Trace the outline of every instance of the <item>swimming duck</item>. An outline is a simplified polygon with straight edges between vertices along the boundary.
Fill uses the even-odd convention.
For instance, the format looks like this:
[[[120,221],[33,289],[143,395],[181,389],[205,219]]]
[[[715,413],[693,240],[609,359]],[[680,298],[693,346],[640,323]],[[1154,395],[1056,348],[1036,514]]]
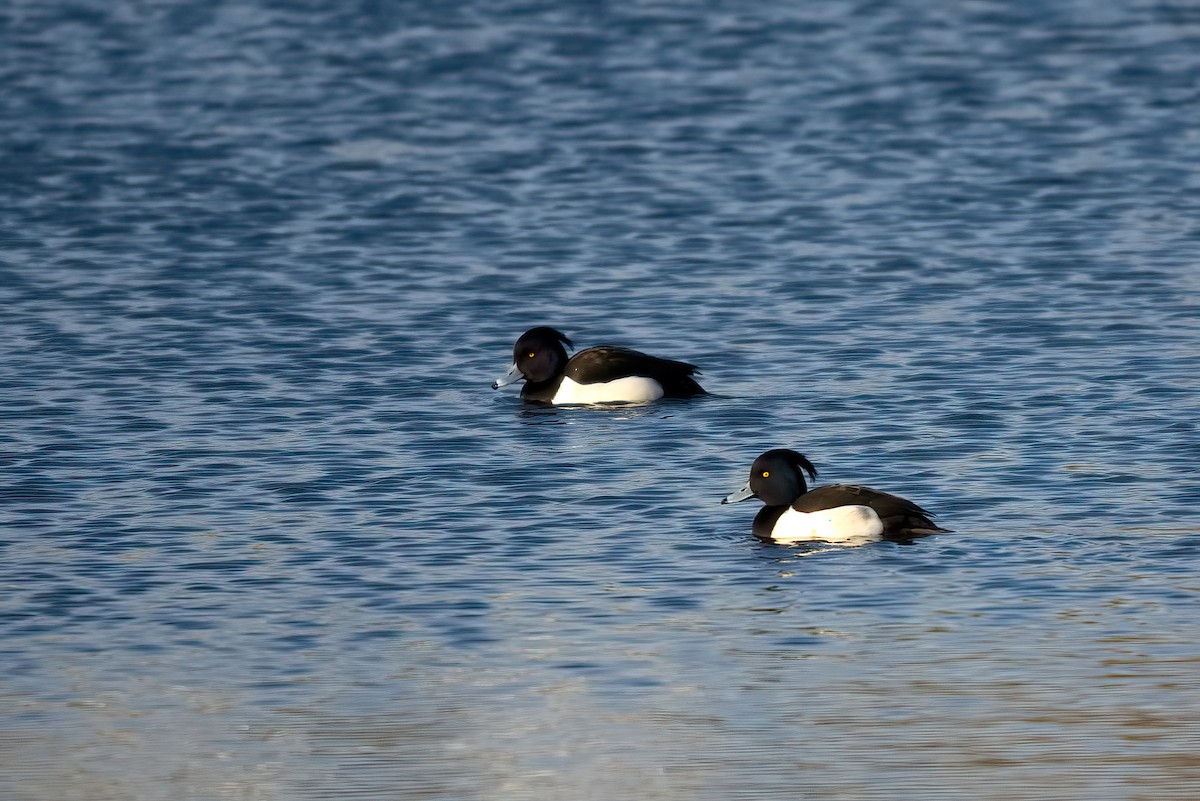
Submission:
[[[558,405],[621,402],[643,403],[663,398],[687,398],[706,393],[691,377],[697,370],[694,365],[648,355],[628,348],[612,346],[598,346],[585,349],[569,357],[564,346],[573,347],[573,342],[555,328],[539,326],[526,331],[517,341],[513,353],[513,364],[505,375],[491,384],[494,390],[525,378],[521,396],[528,401]]]
[[[931,522],[932,515],[911,501],[863,486],[839,484],[807,489],[804,473],[815,480],[817,470],[804,455],[789,449],[771,449],[759,456],[752,464],[748,484],[721,500],[723,504],[739,502],[751,497],[758,497],[766,505],[757,514],[753,524],[753,535],[764,540],[783,543],[818,541],[855,545],[887,539],[903,541],[930,534],[948,531]]]

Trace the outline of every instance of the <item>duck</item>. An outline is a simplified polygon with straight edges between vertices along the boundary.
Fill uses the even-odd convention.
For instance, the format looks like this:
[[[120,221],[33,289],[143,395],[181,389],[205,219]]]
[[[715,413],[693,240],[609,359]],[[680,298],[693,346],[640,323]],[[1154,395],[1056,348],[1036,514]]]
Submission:
[[[753,462],[748,481],[742,488],[726,496],[720,503],[731,504],[755,497],[765,503],[753,522],[753,534],[759,539],[776,543],[819,542],[857,545],[884,540],[908,542],[917,537],[950,531],[931,522],[932,514],[907,499],[859,485],[839,484],[808,489],[805,478],[816,479],[817,471],[808,458],[795,450],[781,448],[765,451]]]
[[[506,374],[492,383],[492,388],[497,389],[524,379],[521,396],[525,401],[553,405],[617,403],[646,403],[663,398],[687,398],[706,394],[705,390],[691,377],[698,372],[694,365],[650,355],[624,347],[601,345],[582,350],[569,357],[566,348],[574,348],[573,342],[556,328],[538,325],[522,334],[514,346],[513,363]]]

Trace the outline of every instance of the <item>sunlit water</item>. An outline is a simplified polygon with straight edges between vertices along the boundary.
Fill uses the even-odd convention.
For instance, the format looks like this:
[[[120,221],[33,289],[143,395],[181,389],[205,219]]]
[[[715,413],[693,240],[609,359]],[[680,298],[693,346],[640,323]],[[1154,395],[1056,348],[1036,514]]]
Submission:
[[[4,801],[462,799],[1194,799],[1200,786],[1200,546],[1197,419],[1200,376],[1200,12],[1183,3],[1031,3],[185,3],[16,1],[0,9],[0,189],[0,377],[3,528],[0,534],[0,796]],[[915,499],[955,532],[900,546],[782,548],[750,537],[754,505],[719,506],[764,448],[800,448],[830,481],[859,481]],[[582,344],[620,343],[700,364],[709,398],[605,410],[529,408],[488,384],[507,368],[514,337],[534,323],[555,324]]]

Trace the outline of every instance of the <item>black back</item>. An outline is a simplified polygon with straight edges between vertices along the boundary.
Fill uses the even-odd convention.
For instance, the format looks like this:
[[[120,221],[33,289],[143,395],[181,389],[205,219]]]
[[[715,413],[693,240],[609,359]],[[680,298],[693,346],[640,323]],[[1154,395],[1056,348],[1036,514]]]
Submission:
[[[946,531],[932,522],[930,513],[909,500],[863,486],[839,484],[815,488],[796,499],[791,505],[792,509],[801,512],[809,512],[849,505],[863,505],[872,508],[880,517],[884,527],[883,536],[895,539],[906,539]]]
[[[687,363],[653,356],[629,348],[601,345],[581,351],[571,358],[566,367],[565,375],[580,384],[601,383],[633,376],[645,376],[658,381],[663,387],[665,397],[686,398],[706,393],[691,376],[697,372],[696,366]]]

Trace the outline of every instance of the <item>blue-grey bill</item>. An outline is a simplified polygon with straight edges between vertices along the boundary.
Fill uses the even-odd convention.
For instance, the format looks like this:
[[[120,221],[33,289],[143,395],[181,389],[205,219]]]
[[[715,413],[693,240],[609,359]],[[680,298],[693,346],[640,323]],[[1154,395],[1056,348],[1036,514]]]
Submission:
[[[721,502],[723,504],[735,503],[753,497],[754,493],[750,487],[749,482],[741,488],[725,497]]]
[[[515,382],[523,378],[518,366],[514,363],[505,375],[499,378],[492,383],[492,388],[497,389]]]

